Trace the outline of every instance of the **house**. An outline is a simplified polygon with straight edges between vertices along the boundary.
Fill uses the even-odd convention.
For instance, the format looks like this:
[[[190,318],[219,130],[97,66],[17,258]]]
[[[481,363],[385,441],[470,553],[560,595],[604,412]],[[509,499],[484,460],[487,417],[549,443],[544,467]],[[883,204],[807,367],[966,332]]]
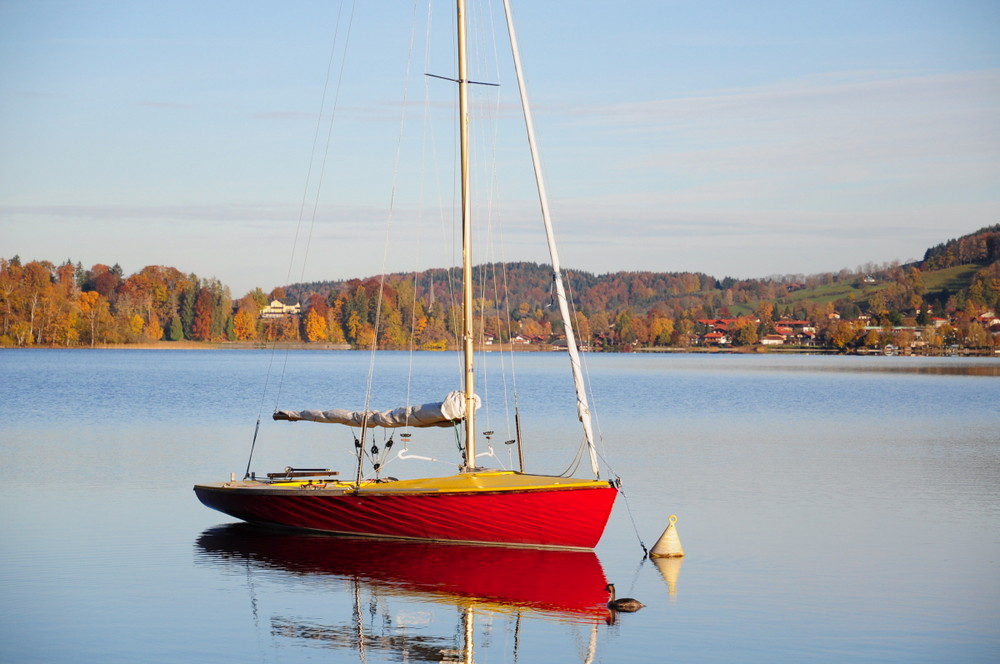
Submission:
[[[738,319],[732,318],[715,318],[713,319],[697,319],[697,322],[705,326],[714,331],[727,331],[730,327]]]
[[[785,343],[785,336],[782,334],[766,334],[761,338],[760,343],[762,345],[781,345]]]
[[[265,319],[272,319],[281,318],[287,316],[298,316],[301,312],[301,306],[295,298],[284,298],[282,299],[273,299],[268,306],[263,309],[260,314],[260,318]]]
[[[567,340],[564,335],[555,335],[550,339],[549,343],[553,350],[568,350],[568,344]]]
[[[714,331],[703,335],[700,339],[701,343],[705,345],[716,345],[718,346],[727,345],[731,342],[729,338],[725,333],[718,331]]]
[[[792,328],[794,330],[798,332],[815,332],[815,327],[812,321],[804,320],[780,319],[774,323],[776,326]]]
[[[781,319],[775,322],[775,332],[785,337],[785,343],[789,343],[799,345],[813,345],[815,341],[816,329],[813,322],[806,320]]]
[[[988,311],[978,316],[978,320],[985,328],[991,328],[997,325],[1000,325],[1000,317],[998,317],[994,311]]]

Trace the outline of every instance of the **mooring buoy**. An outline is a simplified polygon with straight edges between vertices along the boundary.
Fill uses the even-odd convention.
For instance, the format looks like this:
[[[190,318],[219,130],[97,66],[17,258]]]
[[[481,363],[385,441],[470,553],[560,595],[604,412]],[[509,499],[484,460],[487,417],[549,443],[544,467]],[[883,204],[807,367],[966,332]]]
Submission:
[[[684,556],[684,551],[682,546],[675,526],[677,519],[677,515],[670,515],[668,521],[668,525],[665,530],[651,550],[649,555],[653,558],[671,558]]]

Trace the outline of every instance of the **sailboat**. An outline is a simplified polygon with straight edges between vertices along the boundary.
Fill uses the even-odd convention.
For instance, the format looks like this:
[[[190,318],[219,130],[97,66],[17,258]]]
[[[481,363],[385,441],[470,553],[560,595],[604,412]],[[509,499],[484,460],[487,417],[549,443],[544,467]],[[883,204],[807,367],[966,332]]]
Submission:
[[[475,390],[473,307],[472,214],[469,157],[469,114],[465,0],[457,0],[457,34],[460,162],[462,237],[463,332],[461,341],[464,369],[463,385],[441,401],[383,411],[313,410],[278,410],[273,415],[274,420],[334,423],[360,428],[358,469],[353,480],[339,479],[337,473],[324,469],[288,469],[259,479],[250,473],[240,480],[195,485],[194,490],[200,501],[209,507],[254,524],[354,536],[577,549],[593,549],[604,532],[617,492],[613,481],[601,480],[588,401],[553,233],[509,2],[504,2],[509,37],[553,273],[553,290],[563,320],[576,395],[576,408],[594,479],[587,479],[484,468],[477,465],[476,410],[480,402]],[[458,474],[418,479],[364,478],[361,471],[365,432],[372,427],[456,427],[464,432],[463,454]]]

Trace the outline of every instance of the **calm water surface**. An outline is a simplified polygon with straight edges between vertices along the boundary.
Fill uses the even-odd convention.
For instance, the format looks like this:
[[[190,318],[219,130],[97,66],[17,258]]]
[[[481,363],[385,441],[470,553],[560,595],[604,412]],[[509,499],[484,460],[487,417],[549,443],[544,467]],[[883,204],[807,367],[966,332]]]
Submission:
[[[622,479],[628,501],[619,499],[604,538],[593,555],[542,554],[445,546],[367,545],[330,538],[277,535],[239,526],[196,502],[191,484],[243,474],[258,413],[264,416],[251,469],[261,473],[293,465],[351,469],[349,429],[269,421],[271,408],[360,407],[369,360],[366,353],[332,352],[28,350],[0,352],[0,662],[212,662],[234,659],[258,662],[659,662],[1000,662],[1000,360],[835,357],[588,355],[604,458]],[[522,354],[515,357],[528,470],[559,473],[571,462],[578,438],[564,354]],[[457,384],[457,364],[449,354],[382,353],[375,377],[378,409],[438,399]],[[648,607],[610,622],[599,608],[580,608],[607,581]],[[640,541],[651,546],[674,514],[687,557],[669,564],[643,562]],[[496,431],[493,465],[513,465],[509,411],[492,405],[479,423]],[[453,462],[454,441],[416,432],[409,453]],[[492,370],[511,361],[490,355],[480,376],[479,393],[495,398],[513,390]],[[387,472],[401,477],[448,472],[455,467],[432,461],[394,461]]]

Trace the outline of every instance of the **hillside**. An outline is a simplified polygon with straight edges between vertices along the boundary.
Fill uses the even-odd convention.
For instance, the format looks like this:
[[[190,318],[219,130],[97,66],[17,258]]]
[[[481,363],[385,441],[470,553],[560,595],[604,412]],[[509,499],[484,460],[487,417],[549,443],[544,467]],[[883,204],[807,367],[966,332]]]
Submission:
[[[772,304],[777,315],[793,318],[807,318],[833,311],[851,319],[876,307],[876,314],[916,315],[918,309],[952,313],[972,306],[979,309],[1000,309],[997,274],[1000,257],[1000,225],[995,225],[926,250],[924,261],[906,265],[866,266],[865,270],[744,280],[720,279],[701,273],[616,272],[600,275],[574,270],[564,270],[568,293],[579,311],[588,316],[603,313],[612,317],[626,311],[638,316],[657,314],[678,318],[706,318],[754,313],[763,302]],[[551,309],[551,267],[545,264],[513,263],[479,265],[475,272],[477,292],[482,292],[486,301],[515,312]],[[403,280],[411,281],[418,296],[449,303],[449,288],[458,287],[458,271],[430,270],[418,273],[400,273],[388,276],[390,285]],[[304,301],[316,293],[333,300],[375,279],[371,278],[289,285],[283,291]],[[506,282],[506,289],[492,286]]]
[[[376,340],[381,348],[441,348],[454,343],[459,333],[459,270],[438,269],[353,280],[290,285],[265,293],[259,288],[235,301],[223,283],[163,266],[149,266],[127,277],[119,267],[36,261],[23,264],[18,257],[0,260],[0,346],[137,344],[161,341],[322,342],[367,347]],[[864,329],[939,325],[947,319],[952,332],[935,336],[941,344],[967,338],[977,347],[992,339],[993,317],[983,315],[1000,309],[1000,226],[992,226],[928,249],[923,260],[906,266],[897,263],[829,273],[740,280],[687,272],[619,272],[597,275],[585,271],[563,270],[580,340],[598,347],[699,344],[712,320],[727,320],[741,331],[736,343],[750,345],[777,329],[781,320],[810,322],[809,340],[841,347],[858,342]],[[551,266],[522,262],[480,265],[475,271],[477,333],[483,340],[552,341],[563,330],[553,298]],[[848,334],[830,321],[855,321]]]
[[[927,250],[924,259],[918,265],[921,269],[930,271],[948,268],[964,264],[973,264],[986,265],[1000,260],[1000,223],[992,226],[983,228],[975,233],[945,242]]]

